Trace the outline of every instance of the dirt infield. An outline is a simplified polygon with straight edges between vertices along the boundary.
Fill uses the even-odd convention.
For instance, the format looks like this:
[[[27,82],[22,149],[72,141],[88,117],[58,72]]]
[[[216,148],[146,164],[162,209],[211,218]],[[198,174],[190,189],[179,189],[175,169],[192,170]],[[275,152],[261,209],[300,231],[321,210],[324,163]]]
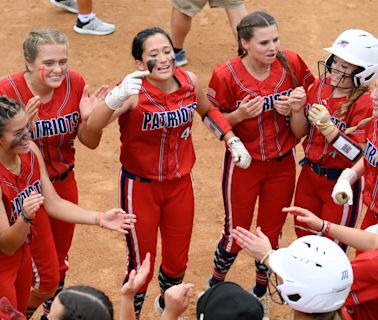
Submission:
[[[132,38],[141,29],[151,26],[159,26],[169,31],[170,5],[169,0],[130,0],[118,1],[94,0],[96,13],[102,18],[117,25],[117,32],[110,36],[101,37],[77,35],[72,29],[76,17],[51,5],[48,0],[24,0],[12,1],[0,0],[2,10],[0,75],[4,76],[22,69],[24,65],[21,50],[21,43],[25,35],[34,28],[53,27],[65,32],[70,40],[70,67],[82,73],[92,89],[103,83],[113,85],[135,68],[130,52]],[[246,0],[248,11],[266,10],[275,16],[279,23],[282,46],[300,53],[315,74],[317,74],[317,60],[327,56],[322,48],[329,46],[340,32],[349,28],[361,28],[377,34],[378,26],[375,20],[378,6],[374,0],[355,1],[341,0],[254,1]],[[202,125],[197,116],[193,131],[197,160],[194,170],[196,193],[196,204],[195,223],[186,280],[194,283],[197,292],[201,291],[206,280],[211,273],[213,251],[220,235],[223,223],[223,213],[220,184],[223,144],[216,140]],[[125,268],[125,244],[122,236],[94,227],[79,226],[76,230],[74,242],[71,252],[71,266],[66,284],[88,284],[103,289],[111,298],[115,305],[117,319],[119,307],[119,288]],[[80,205],[101,210],[117,206],[118,192],[119,150],[118,127],[114,124],[106,129],[101,143],[97,150],[91,151],[77,143],[77,160],[76,173],[79,185]],[[207,8],[193,19],[193,26],[185,44],[189,63],[186,68],[199,76],[205,89],[214,66],[237,53],[235,44],[224,10]],[[254,281],[252,261],[242,252],[232,268],[227,280],[235,281],[248,289]],[[156,319],[152,301],[158,293],[157,279],[153,278],[145,304],[142,319]],[[288,307],[272,306],[272,319],[289,319]],[[292,219],[290,217],[285,226],[282,242],[284,246],[293,239]],[[189,319],[195,319],[195,303],[195,298],[185,316]],[[155,269],[160,263],[158,258]]]

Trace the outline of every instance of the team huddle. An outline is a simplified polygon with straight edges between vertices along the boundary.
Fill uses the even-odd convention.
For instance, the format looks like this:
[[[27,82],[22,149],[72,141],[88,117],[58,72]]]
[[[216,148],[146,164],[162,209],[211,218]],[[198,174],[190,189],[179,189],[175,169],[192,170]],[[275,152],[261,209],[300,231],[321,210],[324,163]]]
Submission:
[[[319,63],[320,76],[316,79],[300,55],[292,51],[281,48],[276,20],[267,13],[258,11],[247,15],[238,23],[239,55],[215,67],[205,94],[196,74],[176,65],[172,42],[168,34],[160,28],[150,28],[137,33],[131,45],[137,71],[128,75],[110,91],[106,85],[99,87],[91,96],[82,75],[68,68],[68,44],[65,35],[55,29],[41,29],[30,32],[23,43],[26,70],[3,78],[0,82],[0,184],[2,199],[0,210],[0,297],[7,297],[14,307],[30,318],[42,303],[45,309],[41,319],[47,319],[53,298],[62,291],[68,268],[66,258],[72,242],[75,223],[97,225],[124,233],[126,238],[128,265],[124,283],[128,282],[134,270],[140,270],[147,255],[152,266],[134,298],[135,319],[139,319],[149,283],[152,278],[159,229],[162,243],[162,254],[158,277],[161,294],[155,300],[155,309],[163,314],[165,306],[164,294],[169,288],[182,283],[187,266],[194,219],[194,196],[192,170],[195,160],[192,133],[193,118],[197,112],[204,124],[225,146],[222,181],[224,209],[224,227],[213,257],[213,274],[204,280],[208,289],[223,283],[240,250],[248,248],[254,211],[257,202],[258,238],[268,240],[270,250],[255,255],[256,281],[251,293],[264,304],[264,319],[270,319],[267,300],[269,279],[278,259],[286,259],[277,248],[288,212],[295,213],[295,230],[298,238],[316,234],[332,238],[346,253],[350,244],[335,233],[337,225],[356,228],[362,218],[363,202],[367,208],[361,229],[378,224],[377,138],[378,114],[378,93],[369,89],[378,74],[378,39],[366,31],[351,29],[340,34],[331,47],[324,49],[330,54],[326,60]],[[75,156],[74,141],[76,137],[87,147],[93,149],[99,145],[103,129],[117,118],[119,125],[120,143],[119,207],[102,213],[78,207],[78,191],[75,178]],[[343,290],[343,300],[331,306],[323,300],[324,309],[313,310],[303,301],[286,301],[294,309],[305,312],[334,312],[343,305],[352,285],[352,269],[346,259],[344,275],[348,290]],[[295,148],[301,142],[305,157],[301,161],[302,168],[297,182]],[[365,315],[349,304],[351,319],[370,319],[373,309],[365,308]],[[309,213],[299,208],[305,208],[316,217],[309,224]],[[309,247],[318,245],[316,240],[309,240]],[[375,256],[370,265],[376,266],[378,261]]]

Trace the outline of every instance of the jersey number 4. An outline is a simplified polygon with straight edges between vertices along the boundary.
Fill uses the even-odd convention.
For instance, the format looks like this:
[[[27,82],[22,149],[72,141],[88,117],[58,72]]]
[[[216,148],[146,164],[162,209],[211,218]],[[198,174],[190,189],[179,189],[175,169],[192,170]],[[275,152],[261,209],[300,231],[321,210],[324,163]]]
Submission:
[[[187,127],[183,132],[181,136],[181,137],[183,140],[187,140],[190,136],[191,132],[191,127]]]

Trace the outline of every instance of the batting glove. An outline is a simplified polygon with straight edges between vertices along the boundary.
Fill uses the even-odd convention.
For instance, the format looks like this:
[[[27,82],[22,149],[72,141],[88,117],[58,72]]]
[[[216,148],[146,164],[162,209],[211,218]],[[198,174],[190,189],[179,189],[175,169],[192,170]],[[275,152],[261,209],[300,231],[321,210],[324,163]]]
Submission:
[[[233,160],[234,163],[241,168],[246,169],[250,166],[252,159],[249,153],[242,142],[241,141],[238,137],[234,136],[227,141],[227,144],[230,150]]]
[[[117,86],[110,91],[105,98],[105,102],[110,109],[115,110],[119,109],[123,104],[126,99],[132,95],[137,95],[141,89],[142,83],[142,78],[143,78],[151,73],[148,71],[136,71],[127,75],[121,83],[121,84]]]
[[[317,104],[313,104],[310,110],[309,109],[309,113],[308,117],[312,124],[314,124],[320,131],[324,136],[328,136],[330,134],[336,129],[335,125],[331,122],[331,117],[329,112],[325,106]]]
[[[330,121],[331,116],[330,116],[329,112],[325,106],[317,104],[313,104],[309,111],[308,119],[315,125],[324,125],[329,123]]]
[[[344,170],[343,171],[333,189],[332,196],[334,202],[339,205],[343,205],[347,203],[350,205],[354,204],[353,203],[353,192],[351,186],[357,179],[357,176],[353,169],[348,168]]]

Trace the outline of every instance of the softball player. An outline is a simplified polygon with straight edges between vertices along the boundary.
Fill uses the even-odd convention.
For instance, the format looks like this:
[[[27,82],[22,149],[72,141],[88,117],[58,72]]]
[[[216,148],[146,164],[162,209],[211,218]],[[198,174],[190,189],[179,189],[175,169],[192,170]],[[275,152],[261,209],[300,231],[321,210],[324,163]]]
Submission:
[[[74,142],[76,135],[82,143],[90,148],[95,148],[99,142],[101,134],[93,133],[88,134],[86,127],[86,117],[92,103],[96,102],[97,98],[104,97],[107,92],[106,88],[101,88],[92,96],[88,98],[88,88],[80,74],[68,69],[68,41],[64,34],[56,30],[50,29],[41,29],[29,33],[23,44],[26,71],[13,74],[0,80],[0,94],[16,99],[20,105],[28,110],[29,116],[34,119],[32,138],[40,148],[47,165],[47,169],[50,179],[58,193],[61,197],[74,203],[78,203],[78,194],[74,171]],[[59,290],[63,288],[65,275],[68,268],[67,254],[71,245],[74,229],[74,224],[60,221],[41,212],[32,228],[36,232],[31,247],[33,259],[34,282],[29,307],[29,317],[43,301],[53,296],[59,284]],[[48,313],[49,307],[46,303],[44,312]]]
[[[194,204],[192,178],[191,172],[195,159],[191,130],[195,110],[202,116],[204,124],[220,139],[224,139],[230,145],[236,164],[244,168],[248,167],[251,159],[243,144],[233,135],[230,124],[219,111],[211,107],[202,91],[197,78],[194,74],[176,66],[172,45],[168,35],[160,28],[151,28],[141,31],[134,39],[132,49],[138,71],[126,76],[122,83],[109,92],[104,102],[95,107],[88,119],[89,130],[101,130],[111,120],[118,118],[121,136],[121,152],[120,159],[122,164],[119,183],[120,199],[121,205],[127,212],[136,214],[138,218],[136,229],[127,237],[128,255],[128,272],[134,269],[138,270],[146,253],[151,252],[151,266],[155,259],[158,228],[160,228],[162,243],[162,261],[158,277],[162,295],[156,299],[156,310],[161,313],[164,306],[163,294],[165,290],[174,285],[182,282],[188,261],[188,253],[193,224]],[[145,285],[137,293],[135,299],[135,310],[138,318],[140,313],[148,285],[153,275],[153,266]],[[125,281],[129,280],[127,273]]]
[[[290,132],[288,97],[294,88],[299,85],[306,88],[313,82],[313,77],[308,68],[299,55],[291,51],[279,49],[279,36],[276,22],[273,17],[264,12],[254,12],[243,18],[238,26],[239,44],[239,56],[219,65],[214,71],[209,84],[208,98],[220,111],[225,113],[235,132],[242,140],[253,159],[250,167],[246,170],[240,170],[230,160],[230,151],[226,150],[224,160],[222,187],[225,211],[225,221],[223,233],[215,253],[213,277],[209,280],[209,287],[223,280],[240,250],[233,236],[233,230],[237,225],[247,229],[251,227],[256,200],[259,197],[257,223],[268,236],[273,246],[277,247],[280,234],[286,217],[281,211],[282,207],[289,205],[293,195],[295,180],[295,169],[294,148],[299,140]],[[261,298],[266,291],[268,269],[256,261],[257,272],[254,293]]]
[[[353,192],[355,200],[353,205],[337,206],[333,201],[331,196],[333,188],[343,169],[354,163],[362,153],[360,148],[365,143],[365,126],[359,127],[364,119],[371,117],[372,105],[368,85],[377,72],[377,65],[372,63],[378,54],[378,40],[368,33],[361,30],[347,30],[339,35],[332,46],[324,50],[331,53],[324,63],[320,62],[318,66],[323,67],[325,71],[309,90],[307,114],[310,124],[306,120],[306,115],[301,108],[292,111],[291,126],[294,132],[300,137],[303,129],[307,135],[303,143],[305,157],[302,162],[303,167],[298,180],[295,197],[295,206],[305,207],[320,217],[337,224],[354,227],[358,224],[362,210],[362,203],[363,181],[357,179],[353,185]],[[312,233],[307,227],[296,220],[295,223],[297,237]],[[358,127],[349,135],[345,134],[346,127]],[[348,247],[342,243],[342,247],[345,251]],[[323,106],[315,106],[308,108],[315,103]]]
[[[0,297],[6,296],[18,310],[25,313],[30,291],[32,277],[30,245],[34,240],[34,230],[32,224],[37,223],[39,214],[44,213],[40,211],[42,204],[47,213],[57,219],[61,219],[69,223],[95,224],[124,233],[131,228],[131,224],[135,222],[135,216],[126,213],[120,209],[113,209],[104,213],[83,209],[74,204],[59,197],[50,181],[41,153],[36,145],[30,141],[30,123],[28,117],[17,102],[5,97],[0,97],[0,190],[1,194],[0,215]]]
[[[374,120],[370,123],[366,132],[366,144],[363,156],[352,168],[348,168],[344,170],[333,189],[332,196],[336,204],[340,204],[337,195],[340,194],[345,194],[350,204],[356,201],[353,197],[354,195],[351,186],[358,179],[363,175],[365,179],[365,187],[363,195],[364,202],[367,207],[367,211],[363,220],[361,227],[363,229],[378,223],[378,198],[377,194],[378,186],[378,178],[377,180],[378,170],[377,166],[378,162],[377,156],[378,154],[378,143],[377,139],[378,125],[378,80],[376,80],[376,86],[371,95],[374,104],[373,113]],[[376,66],[378,71],[378,62]]]

